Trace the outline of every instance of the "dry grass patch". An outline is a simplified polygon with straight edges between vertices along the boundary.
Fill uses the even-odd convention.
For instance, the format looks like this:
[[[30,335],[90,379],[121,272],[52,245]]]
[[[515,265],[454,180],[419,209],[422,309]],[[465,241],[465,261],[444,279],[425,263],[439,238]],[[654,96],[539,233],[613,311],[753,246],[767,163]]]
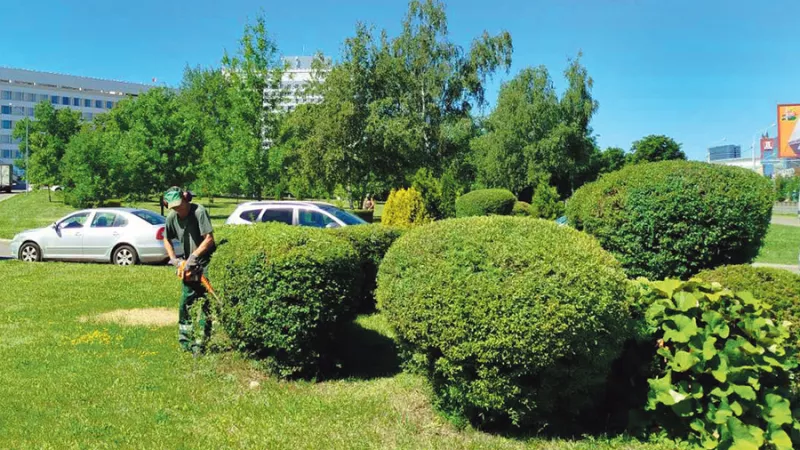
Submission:
[[[114,323],[122,325],[135,326],[152,326],[161,327],[177,325],[178,319],[178,313],[176,309],[160,308],[140,308],[136,309],[124,309],[116,310],[104,313],[91,317],[81,317],[80,322],[91,322]]]

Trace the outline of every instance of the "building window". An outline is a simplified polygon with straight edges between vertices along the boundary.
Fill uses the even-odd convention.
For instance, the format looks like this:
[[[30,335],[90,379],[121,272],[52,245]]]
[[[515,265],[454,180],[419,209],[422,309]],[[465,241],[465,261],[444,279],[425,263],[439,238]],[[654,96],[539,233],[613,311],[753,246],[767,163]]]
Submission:
[[[12,115],[19,116],[24,116],[25,110],[25,108],[21,106],[14,106],[12,109]]]
[[[26,109],[26,115],[29,117],[34,117],[35,113],[35,112],[34,108],[30,107],[29,107],[27,108]]]
[[[84,99],[84,107],[86,107],[88,108],[92,106],[92,101],[89,99]]]
[[[103,102],[100,100],[95,100],[95,108],[99,108],[99,109],[103,108]]]
[[[9,115],[11,114],[11,106],[3,105],[1,106],[0,107],[0,114]]]
[[[21,159],[23,156],[22,152],[18,150],[14,153],[16,154],[15,158],[17,159]]]
[[[112,109],[113,107],[113,102],[109,101],[107,101],[106,104],[106,108],[108,109]]]
[[[51,104],[55,105],[59,104],[59,97],[57,96],[51,96],[50,98]]]
[[[88,112],[84,112],[82,115],[84,120],[87,121],[91,121],[93,118],[93,113]]]
[[[39,103],[48,101],[49,98],[47,94],[40,94],[39,97]]]
[[[70,105],[70,98],[68,97],[62,97],[62,104],[68,106]]]
[[[37,98],[36,94],[32,93],[26,93],[25,96],[25,101],[35,103]]]
[[[3,134],[1,135],[0,136],[0,144],[9,144],[12,142],[12,138],[11,135]]]
[[[11,95],[11,91],[0,91],[0,99],[5,100],[11,100],[12,96]]]
[[[12,151],[10,150],[2,150],[2,158],[5,159],[11,159],[12,153]]]
[[[1,121],[0,122],[0,128],[5,129],[12,129],[12,121],[10,120],[3,120]]]
[[[14,92],[13,95],[13,99],[16,101],[23,101],[24,99],[24,93],[22,92]]]
[[[80,107],[81,103],[81,99],[76,97],[74,98],[73,99],[73,106],[78,107]]]

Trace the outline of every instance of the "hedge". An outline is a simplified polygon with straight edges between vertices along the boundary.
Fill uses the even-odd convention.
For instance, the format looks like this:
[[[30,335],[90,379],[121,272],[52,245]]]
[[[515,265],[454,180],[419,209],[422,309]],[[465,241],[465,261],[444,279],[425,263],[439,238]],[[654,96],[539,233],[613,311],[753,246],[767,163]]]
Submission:
[[[456,217],[484,216],[493,215],[510,215],[517,200],[512,192],[502,189],[483,189],[470,192],[459,197],[456,201]]]
[[[534,423],[544,426],[569,420],[591,404],[607,376],[612,360],[618,355],[627,333],[628,310],[625,275],[615,259],[586,234],[539,219],[495,216],[446,220],[406,233],[389,249],[379,270],[377,300],[397,334],[399,345],[410,366],[422,370],[431,381],[438,406],[453,417],[462,417],[476,425],[524,427]]]
[[[328,231],[347,240],[354,248],[359,257],[361,271],[363,279],[355,306],[356,310],[363,313],[372,312],[375,308],[374,292],[376,287],[376,280],[379,266],[389,248],[402,233],[401,229],[389,227],[378,224],[366,225],[340,227]]]
[[[748,263],[757,255],[770,222],[773,192],[767,179],[747,169],[687,161],[668,161],[627,166],[579,189],[567,204],[567,216],[570,224],[597,237],[603,247],[615,254],[629,275],[661,279],[671,277],[686,278],[702,270],[728,264]]]
[[[237,349],[262,359],[271,372],[284,377],[313,377],[325,373],[335,363],[332,359],[336,338],[341,325],[355,316],[353,300],[358,295],[361,278],[359,256],[349,242],[321,229],[274,224],[258,224],[250,226],[223,227],[216,232],[221,243],[210,265],[210,275],[221,299],[218,309],[219,319]]]
[[[530,217],[532,214],[531,206],[529,203],[521,201],[516,201],[514,204],[511,215],[515,216]]]

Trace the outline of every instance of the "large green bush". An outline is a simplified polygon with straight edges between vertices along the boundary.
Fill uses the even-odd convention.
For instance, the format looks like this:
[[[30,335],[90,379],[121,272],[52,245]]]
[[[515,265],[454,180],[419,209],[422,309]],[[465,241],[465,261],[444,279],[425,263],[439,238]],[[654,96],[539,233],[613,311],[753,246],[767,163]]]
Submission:
[[[406,189],[392,190],[384,207],[381,219],[381,223],[387,226],[406,228],[422,225],[432,222],[433,218],[426,209],[422,195],[413,188]]]
[[[800,408],[791,404],[789,388],[791,373],[798,364],[786,345],[789,331],[773,318],[767,305],[747,292],[734,292],[716,284],[669,280],[647,285],[643,303],[647,306],[645,316],[653,336],[653,341],[658,343],[661,366],[660,376],[649,379],[650,391],[647,409],[656,412],[655,423],[674,433],[688,438],[699,448],[744,449],[759,448],[790,449],[800,444]]]
[[[321,229],[273,224],[259,224],[252,226],[223,227],[216,232],[221,243],[210,264],[210,274],[222,304],[218,306],[219,319],[234,344],[239,350],[263,359],[271,371],[281,376],[315,376],[329,369],[339,327],[354,317],[353,299],[357,296],[361,281],[359,257],[349,242]]]
[[[628,166],[579,189],[567,204],[567,214],[570,224],[597,237],[603,247],[615,254],[629,275],[660,279],[670,277],[686,278],[706,268],[749,262],[757,255],[770,222],[773,192],[767,179],[747,169],[683,161],[669,161]]]
[[[517,200],[512,192],[502,189],[481,189],[464,194],[456,200],[456,217],[484,216],[495,215],[510,215]]]
[[[535,217],[551,220],[554,220],[563,215],[564,211],[564,203],[560,200],[556,188],[543,181],[536,187],[531,204],[531,214]]]
[[[450,414],[483,425],[513,424],[522,428],[532,423],[551,424],[570,418],[590,404],[627,334],[626,278],[617,261],[586,234],[542,220],[496,216],[447,220],[408,232],[395,242],[380,265],[377,295],[378,305],[396,331],[400,346],[411,365],[423,370],[431,380],[439,407]]]
[[[389,227],[377,224],[369,225],[349,226],[330,230],[330,232],[347,240],[354,248],[359,256],[361,272],[363,276],[363,280],[357,300],[356,308],[358,312],[372,312],[375,307],[374,293],[376,286],[376,280],[379,266],[389,248],[402,233],[401,229]]]

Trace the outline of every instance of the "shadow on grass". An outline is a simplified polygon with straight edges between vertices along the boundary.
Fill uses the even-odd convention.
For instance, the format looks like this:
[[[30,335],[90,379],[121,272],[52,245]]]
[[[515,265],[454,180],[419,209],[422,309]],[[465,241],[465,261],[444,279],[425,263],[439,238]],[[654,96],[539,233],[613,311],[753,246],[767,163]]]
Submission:
[[[337,355],[342,367],[330,378],[335,379],[344,379],[351,378],[364,380],[394,376],[401,371],[400,360],[395,342],[390,338],[374,330],[368,329],[355,322],[351,322],[345,326],[337,345]]]

